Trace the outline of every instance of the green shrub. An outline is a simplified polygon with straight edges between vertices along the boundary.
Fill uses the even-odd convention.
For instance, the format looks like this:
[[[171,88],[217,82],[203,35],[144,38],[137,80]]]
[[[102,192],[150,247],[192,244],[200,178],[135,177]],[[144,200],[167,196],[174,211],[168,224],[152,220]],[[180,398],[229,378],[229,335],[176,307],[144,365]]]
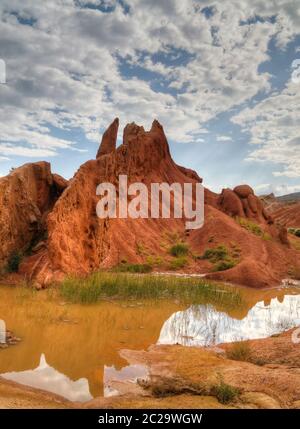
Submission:
[[[246,229],[250,232],[258,236],[263,236],[263,231],[261,227],[254,222],[248,219],[242,218],[237,218],[237,222],[241,225],[240,226]]]
[[[216,397],[220,403],[225,404],[227,404],[234,401],[240,393],[240,390],[228,384],[226,384],[222,379],[219,384],[213,386],[211,391],[212,395]]]
[[[224,271],[232,268],[238,263],[232,259],[227,259],[215,263],[215,264],[213,267],[213,271],[217,272],[218,271]]]
[[[21,262],[22,258],[22,254],[19,252],[13,252],[10,256],[7,263],[7,272],[11,273],[16,272],[18,272],[19,266]]]
[[[215,248],[212,248],[205,250],[204,254],[202,255],[202,259],[208,259],[212,262],[216,262],[222,260],[227,257],[228,257],[228,252],[227,248],[223,245],[221,245]]]
[[[262,236],[263,240],[267,241],[271,241],[272,240],[272,236],[268,233],[267,232],[263,232],[263,235]]]
[[[172,260],[170,263],[170,269],[175,270],[180,269],[186,266],[188,261],[187,262],[187,258],[183,256],[177,258]]]
[[[214,271],[224,271],[228,269],[232,268],[236,265],[238,261],[232,257],[230,255],[228,249],[223,245],[218,246],[218,247],[205,250],[205,251],[201,258],[203,259],[207,259],[211,262],[215,264],[214,265],[212,269]],[[239,257],[239,253],[234,252],[235,257]]]
[[[290,228],[289,227],[288,232],[298,237],[300,237],[300,229],[298,228]]]
[[[148,265],[150,265],[152,267],[158,267],[162,265],[163,263],[164,262],[162,257],[160,256],[148,256],[146,260]]]
[[[177,243],[177,244],[171,247],[170,249],[170,253],[171,255],[176,257],[183,256],[187,255],[189,250],[188,247],[188,245],[184,243]]]
[[[251,357],[251,349],[248,343],[249,342],[242,341],[234,344],[227,350],[226,354],[229,359],[240,361],[250,361]]]

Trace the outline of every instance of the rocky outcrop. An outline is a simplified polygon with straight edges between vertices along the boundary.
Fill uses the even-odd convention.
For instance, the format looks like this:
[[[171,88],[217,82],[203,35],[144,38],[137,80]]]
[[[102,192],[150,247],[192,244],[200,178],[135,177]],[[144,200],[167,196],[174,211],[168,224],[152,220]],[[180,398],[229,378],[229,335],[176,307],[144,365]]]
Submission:
[[[269,207],[268,210],[277,222],[282,225],[287,227],[296,228],[300,228],[300,203],[295,203],[293,204],[280,204],[280,206]]]
[[[266,211],[261,200],[255,195],[253,189],[248,185],[241,185],[234,188],[233,190],[229,189],[223,189],[218,201],[220,209],[229,215],[234,217],[235,216],[248,218],[253,219],[260,223],[264,223],[273,224],[273,219]]]
[[[47,213],[52,209],[55,202],[61,194],[68,183],[60,176],[51,174],[50,164],[46,162],[36,162],[38,163],[26,164],[19,168],[15,169],[7,176],[0,179],[0,267],[6,264],[9,257],[15,252],[26,252],[45,232],[45,222]]]
[[[48,218],[48,241],[47,245],[49,258],[53,270],[57,272],[80,274],[87,273],[101,267],[110,267],[119,263],[124,259],[136,262],[142,262],[141,258],[136,251],[136,244],[141,238],[153,252],[161,253],[159,245],[163,232],[171,229],[184,230],[184,222],[180,219],[158,219],[154,221],[150,219],[98,219],[96,212],[96,206],[99,199],[96,195],[96,187],[103,182],[109,182],[118,186],[119,175],[126,174],[130,183],[140,181],[146,184],[153,182],[189,182],[194,183],[199,180],[197,174],[177,166],[171,158],[167,141],[162,126],[155,120],[149,132],[133,123],[126,126],[124,130],[123,144],[115,150],[116,134],[118,120],[115,120],[104,135],[96,160],[92,160],[82,165],[72,180],[68,188],[58,201]]]
[[[116,118],[104,133],[103,135],[101,144],[97,153],[96,159],[97,158],[101,157],[100,156],[108,154],[112,152],[116,149],[116,145],[118,129],[119,125],[119,120],[120,119]]]

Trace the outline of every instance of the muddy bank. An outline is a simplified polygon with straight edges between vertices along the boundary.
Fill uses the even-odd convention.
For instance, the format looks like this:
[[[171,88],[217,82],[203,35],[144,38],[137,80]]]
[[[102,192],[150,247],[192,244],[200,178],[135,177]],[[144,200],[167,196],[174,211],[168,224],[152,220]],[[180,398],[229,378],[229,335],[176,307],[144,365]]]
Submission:
[[[36,389],[30,388],[4,379],[0,377],[0,409],[47,409],[54,408],[52,409],[65,408],[74,408],[76,405],[60,397],[53,394]]]
[[[176,346],[153,346],[147,351],[133,351],[125,350],[121,353],[132,364],[141,363],[148,366],[150,375],[147,383],[140,383],[144,386],[147,397],[137,399],[140,406],[149,407],[153,406],[189,408],[190,407],[224,408],[228,407],[239,408],[300,408],[300,348],[298,344],[292,342],[292,333],[296,330],[290,330],[280,335],[260,340],[246,341],[247,353],[240,353],[240,343],[227,344],[217,347],[203,348]],[[119,406],[136,406],[133,398],[117,398]],[[101,400],[97,399],[90,402],[87,406],[99,407],[104,405]]]
[[[146,351],[122,350],[121,355],[127,359],[130,365],[146,365],[150,375],[137,384],[130,383],[124,388],[122,396],[99,397],[83,404],[69,402],[55,395],[22,386],[0,379],[0,407],[11,408],[17,407],[22,408],[156,408],[300,408],[300,349],[299,344],[293,343],[291,339],[292,333],[296,330],[290,330],[280,335],[260,340],[246,341],[248,353],[229,354],[234,347],[239,352],[239,343],[222,345],[216,348],[173,346],[152,346]],[[235,360],[239,358],[244,360]]]

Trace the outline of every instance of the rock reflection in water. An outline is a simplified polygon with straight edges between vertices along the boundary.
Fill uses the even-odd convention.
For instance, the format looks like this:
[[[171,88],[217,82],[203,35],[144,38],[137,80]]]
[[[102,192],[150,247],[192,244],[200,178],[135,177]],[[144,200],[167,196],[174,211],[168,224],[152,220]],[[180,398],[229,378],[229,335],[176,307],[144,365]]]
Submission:
[[[0,344],[5,344],[6,342],[6,325],[4,320],[0,319]]]
[[[104,375],[103,379],[104,391],[104,397],[116,396],[122,394],[126,387],[127,383],[136,383],[139,378],[145,380],[148,376],[148,369],[145,365],[139,364],[133,364],[122,368],[123,369],[118,370],[113,366],[104,366]]]
[[[192,306],[186,310],[174,313],[163,325],[158,342],[160,344],[179,344],[187,346],[205,346],[228,342],[250,339],[264,338],[272,335],[300,325],[300,295],[286,295],[281,303],[277,298],[271,299],[269,305],[265,306],[263,301],[257,303],[242,320],[236,319],[223,312],[220,312],[210,305],[198,305]]]
[[[84,402],[92,399],[89,388],[89,384],[87,379],[83,378],[74,381],[47,364],[44,353],[41,357],[39,366],[33,370],[29,370],[25,371],[4,373],[0,375],[6,379],[14,381],[21,384],[45,390],[62,396],[72,401]]]

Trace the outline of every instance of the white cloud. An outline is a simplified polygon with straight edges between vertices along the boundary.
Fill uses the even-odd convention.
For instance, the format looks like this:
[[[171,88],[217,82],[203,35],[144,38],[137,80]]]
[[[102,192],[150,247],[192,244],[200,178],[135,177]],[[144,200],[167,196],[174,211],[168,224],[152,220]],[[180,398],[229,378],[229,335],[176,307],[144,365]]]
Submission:
[[[230,136],[224,135],[218,135],[216,139],[217,139],[217,141],[221,142],[232,141],[232,138]]]
[[[273,174],[277,177],[283,176],[291,178],[295,178],[300,177],[300,141],[299,128],[300,106],[300,85],[289,81],[282,92],[274,94],[257,104],[252,108],[247,108],[231,119],[233,122],[242,126],[244,130],[250,133],[251,137],[250,143],[255,146],[248,156],[248,161],[258,161],[263,162],[268,161],[277,164],[276,169]]]
[[[300,190],[300,185],[277,184],[272,184],[268,183],[269,184],[263,184],[255,186],[255,190],[258,195],[267,195],[271,193],[274,193],[274,195],[279,196],[286,195],[292,193],[299,192]]]
[[[80,6],[105,4],[108,8],[115,6],[114,12],[106,13],[96,9],[75,7],[77,2],[70,0],[53,0],[44,2],[13,0],[3,0],[0,5],[1,20],[0,27],[1,34],[0,51],[7,64],[7,84],[1,86],[0,112],[1,116],[0,133],[0,155],[51,156],[63,149],[76,149],[76,143],[54,133],[53,128],[64,132],[80,128],[91,141],[100,140],[99,130],[106,126],[115,116],[119,116],[123,123],[134,120],[148,127],[155,116],[165,125],[168,137],[177,141],[186,142],[200,140],[204,124],[218,114],[244,103],[258,93],[270,90],[270,74],[258,72],[259,65],[268,59],[268,44],[272,37],[276,37],[277,43],[281,48],[299,31],[299,9],[293,1],[281,0],[267,5],[263,0],[221,1],[165,0],[130,0],[130,12],[125,14],[122,6],[115,1],[80,0]],[[125,77],[120,70],[120,58],[126,58],[133,66],[138,65],[151,72],[156,73],[165,84],[167,91],[157,93],[149,82],[136,77]],[[151,54],[162,52],[178,62],[170,63],[154,61]],[[277,14],[277,20],[254,21],[248,25],[239,25],[256,15],[266,18]],[[214,14],[208,19],[201,11],[202,7],[214,5]],[[187,64],[179,62],[181,52],[186,52]]]

